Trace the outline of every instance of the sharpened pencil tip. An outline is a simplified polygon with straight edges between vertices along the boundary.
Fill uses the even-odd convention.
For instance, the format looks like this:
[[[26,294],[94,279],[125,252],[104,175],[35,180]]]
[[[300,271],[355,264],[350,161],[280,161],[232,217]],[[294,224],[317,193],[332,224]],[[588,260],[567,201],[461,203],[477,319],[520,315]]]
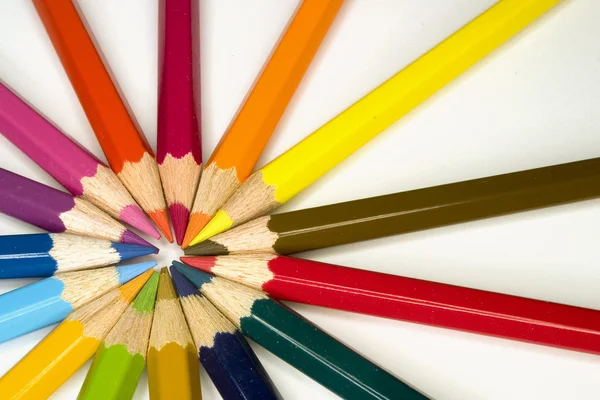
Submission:
[[[211,256],[206,256],[204,257],[180,257],[180,260],[187,265],[200,270],[208,273],[212,273],[212,269],[215,265],[217,257]]]
[[[119,275],[119,280],[121,284],[123,284],[129,281],[144,272],[155,267],[158,264],[154,261],[148,261],[150,262],[145,262],[134,264],[121,266],[117,266],[117,270]]]
[[[169,212],[173,226],[173,229],[175,233],[175,237],[178,245],[181,245],[184,239],[186,228],[188,223],[189,215],[189,211],[186,207],[179,203],[174,203],[169,206]]]
[[[209,222],[212,217],[203,213],[193,213],[190,217],[183,242],[182,249],[186,249],[190,244],[190,243],[201,231]]]
[[[176,269],[195,285],[199,290],[203,285],[212,282],[213,276],[204,272],[190,267],[181,263],[177,262],[173,262],[173,267]]]
[[[161,236],[159,232],[156,229],[150,222],[140,207],[136,205],[129,205],[121,210],[119,217],[122,221],[158,240]]]
[[[187,248],[183,251],[187,255],[202,256],[208,256],[229,255],[229,252],[227,248],[221,244],[210,240],[207,240],[198,244]]]
[[[164,210],[159,210],[147,213],[152,220],[163,234],[167,240],[172,244],[173,240],[170,224],[169,217],[166,209],[162,209]]]
[[[170,269],[171,275],[175,289],[179,297],[185,297],[193,295],[199,295],[198,289],[177,269],[172,265]]]
[[[219,210],[212,219],[196,237],[190,242],[190,246],[195,245],[229,229],[233,226],[233,222],[229,215],[223,210]]]
[[[121,238],[120,242],[122,243],[138,245],[143,246],[155,247],[147,241],[132,231],[128,229],[126,229],[121,236]]]
[[[118,290],[122,298],[128,302],[133,301],[136,296],[145,285],[148,280],[154,272],[152,270],[148,270],[140,275],[118,288]]]
[[[139,313],[148,313],[153,311],[158,287],[159,275],[155,270],[146,283],[133,302],[132,307]]]
[[[128,244],[116,243],[112,243],[112,247],[119,255],[121,261],[152,254],[157,254],[158,249],[154,247],[143,246]]]
[[[158,287],[157,300],[165,300],[176,299],[177,297],[167,266],[160,269],[160,275]]]

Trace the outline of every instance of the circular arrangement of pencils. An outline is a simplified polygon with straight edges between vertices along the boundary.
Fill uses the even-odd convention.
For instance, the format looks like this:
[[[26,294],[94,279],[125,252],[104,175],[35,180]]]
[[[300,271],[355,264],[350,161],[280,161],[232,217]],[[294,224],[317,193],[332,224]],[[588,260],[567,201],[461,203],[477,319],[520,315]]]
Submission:
[[[282,303],[286,301],[449,329],[591,354],[600,355],[600,311],[299,258],[294,254],[592,199],[600,197],[600,157],[275,214],[271,214],[391,126],[509,40],[518,40],[520,32],[558,4],[561,0],[500,0],[436,45],[263,167],[255,167],[316,55],[344,5],[344,0],[301,0],[211,156],[202,161],[202,108],[200,92],[199,0],[158,0],[158,61],[157,148],[155,153],[129,110],[129,106],[76,0],[32,0],[42,30],[46,33],[108,163],[100,161],[0,79],[0,134],[65,189],[59,190],[0,167],[0,212],[48,232],[0,236],[0,279],[39,278],[31,283],[0,295],[0,344],[54,324],[59,324],[0,379],[0,400],[47,399],[86,363],[91,362],[77,398],[83,400],[131,400],[146,369],[150,400],[193,400],[203,398],[200,371],[204,369],[223,399],[278,399],[282,396],[248,339],[343,399],[434,399],[426,386],[412,384],[410,377],[397,376]],[[181,247],[186,255],[165,267],[150,259],[160,251],[150,241],[162,238]]]

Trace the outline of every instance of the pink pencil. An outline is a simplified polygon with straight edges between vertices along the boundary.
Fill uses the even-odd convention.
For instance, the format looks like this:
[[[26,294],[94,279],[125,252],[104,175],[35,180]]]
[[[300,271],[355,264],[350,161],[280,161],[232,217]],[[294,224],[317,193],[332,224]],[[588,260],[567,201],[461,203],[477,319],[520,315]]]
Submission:
[[[113,217],[131,225],[157,239],[161,236],[146,217],[141,209],[111,169],[105,165],[58,129],[22,100],[5,85],[0,82],[0,132],[15,145],[75,196],[84,198]]]
[[[200,74],[199,57],[198,0],[160,0],[159,11],[159,80],[157,161],[178,245],[182,243],[186,229],[190,211],[200,177],[202,160],[200,137],[200,93],[199,88]]]

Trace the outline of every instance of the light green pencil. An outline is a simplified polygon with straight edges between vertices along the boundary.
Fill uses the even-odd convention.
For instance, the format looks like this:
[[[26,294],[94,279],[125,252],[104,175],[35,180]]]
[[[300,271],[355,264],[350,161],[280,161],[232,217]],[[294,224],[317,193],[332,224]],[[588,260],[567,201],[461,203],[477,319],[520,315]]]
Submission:
[[[77,398],[81,400],[126,400],[132,398],[145,366],[146,353],[152,324],[155,301],[159,278],[158,273],[154,272],[146,284],[99,347]]]

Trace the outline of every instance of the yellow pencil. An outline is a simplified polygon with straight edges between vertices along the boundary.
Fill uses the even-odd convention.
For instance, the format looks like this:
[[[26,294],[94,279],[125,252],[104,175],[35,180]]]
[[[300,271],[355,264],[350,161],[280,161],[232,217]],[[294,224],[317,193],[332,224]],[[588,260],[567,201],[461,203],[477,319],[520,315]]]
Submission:
[[[0,397],[4,400],[37,400],[47,398],[93,356],[101,342],[152,274],[153,270],[149,270],[117,289],[111,291],[73,312],[56,328],[0,379]]]
[[[196,349],[177,295],[166,267],[161,269],[154,318],[151,333],[147,358],[149,396],[151,400],[201,400],[201,393],[199,374],[199,363]]]
[[[189,245],[196,244],[228,229],[267,213],[283,204],[345,159],[392,124],[424,101],[449,82],[458,76],[559,2],[561,0],[501,0],[493,6],[438,45],[270,163],[249,177],[201,232]]]

